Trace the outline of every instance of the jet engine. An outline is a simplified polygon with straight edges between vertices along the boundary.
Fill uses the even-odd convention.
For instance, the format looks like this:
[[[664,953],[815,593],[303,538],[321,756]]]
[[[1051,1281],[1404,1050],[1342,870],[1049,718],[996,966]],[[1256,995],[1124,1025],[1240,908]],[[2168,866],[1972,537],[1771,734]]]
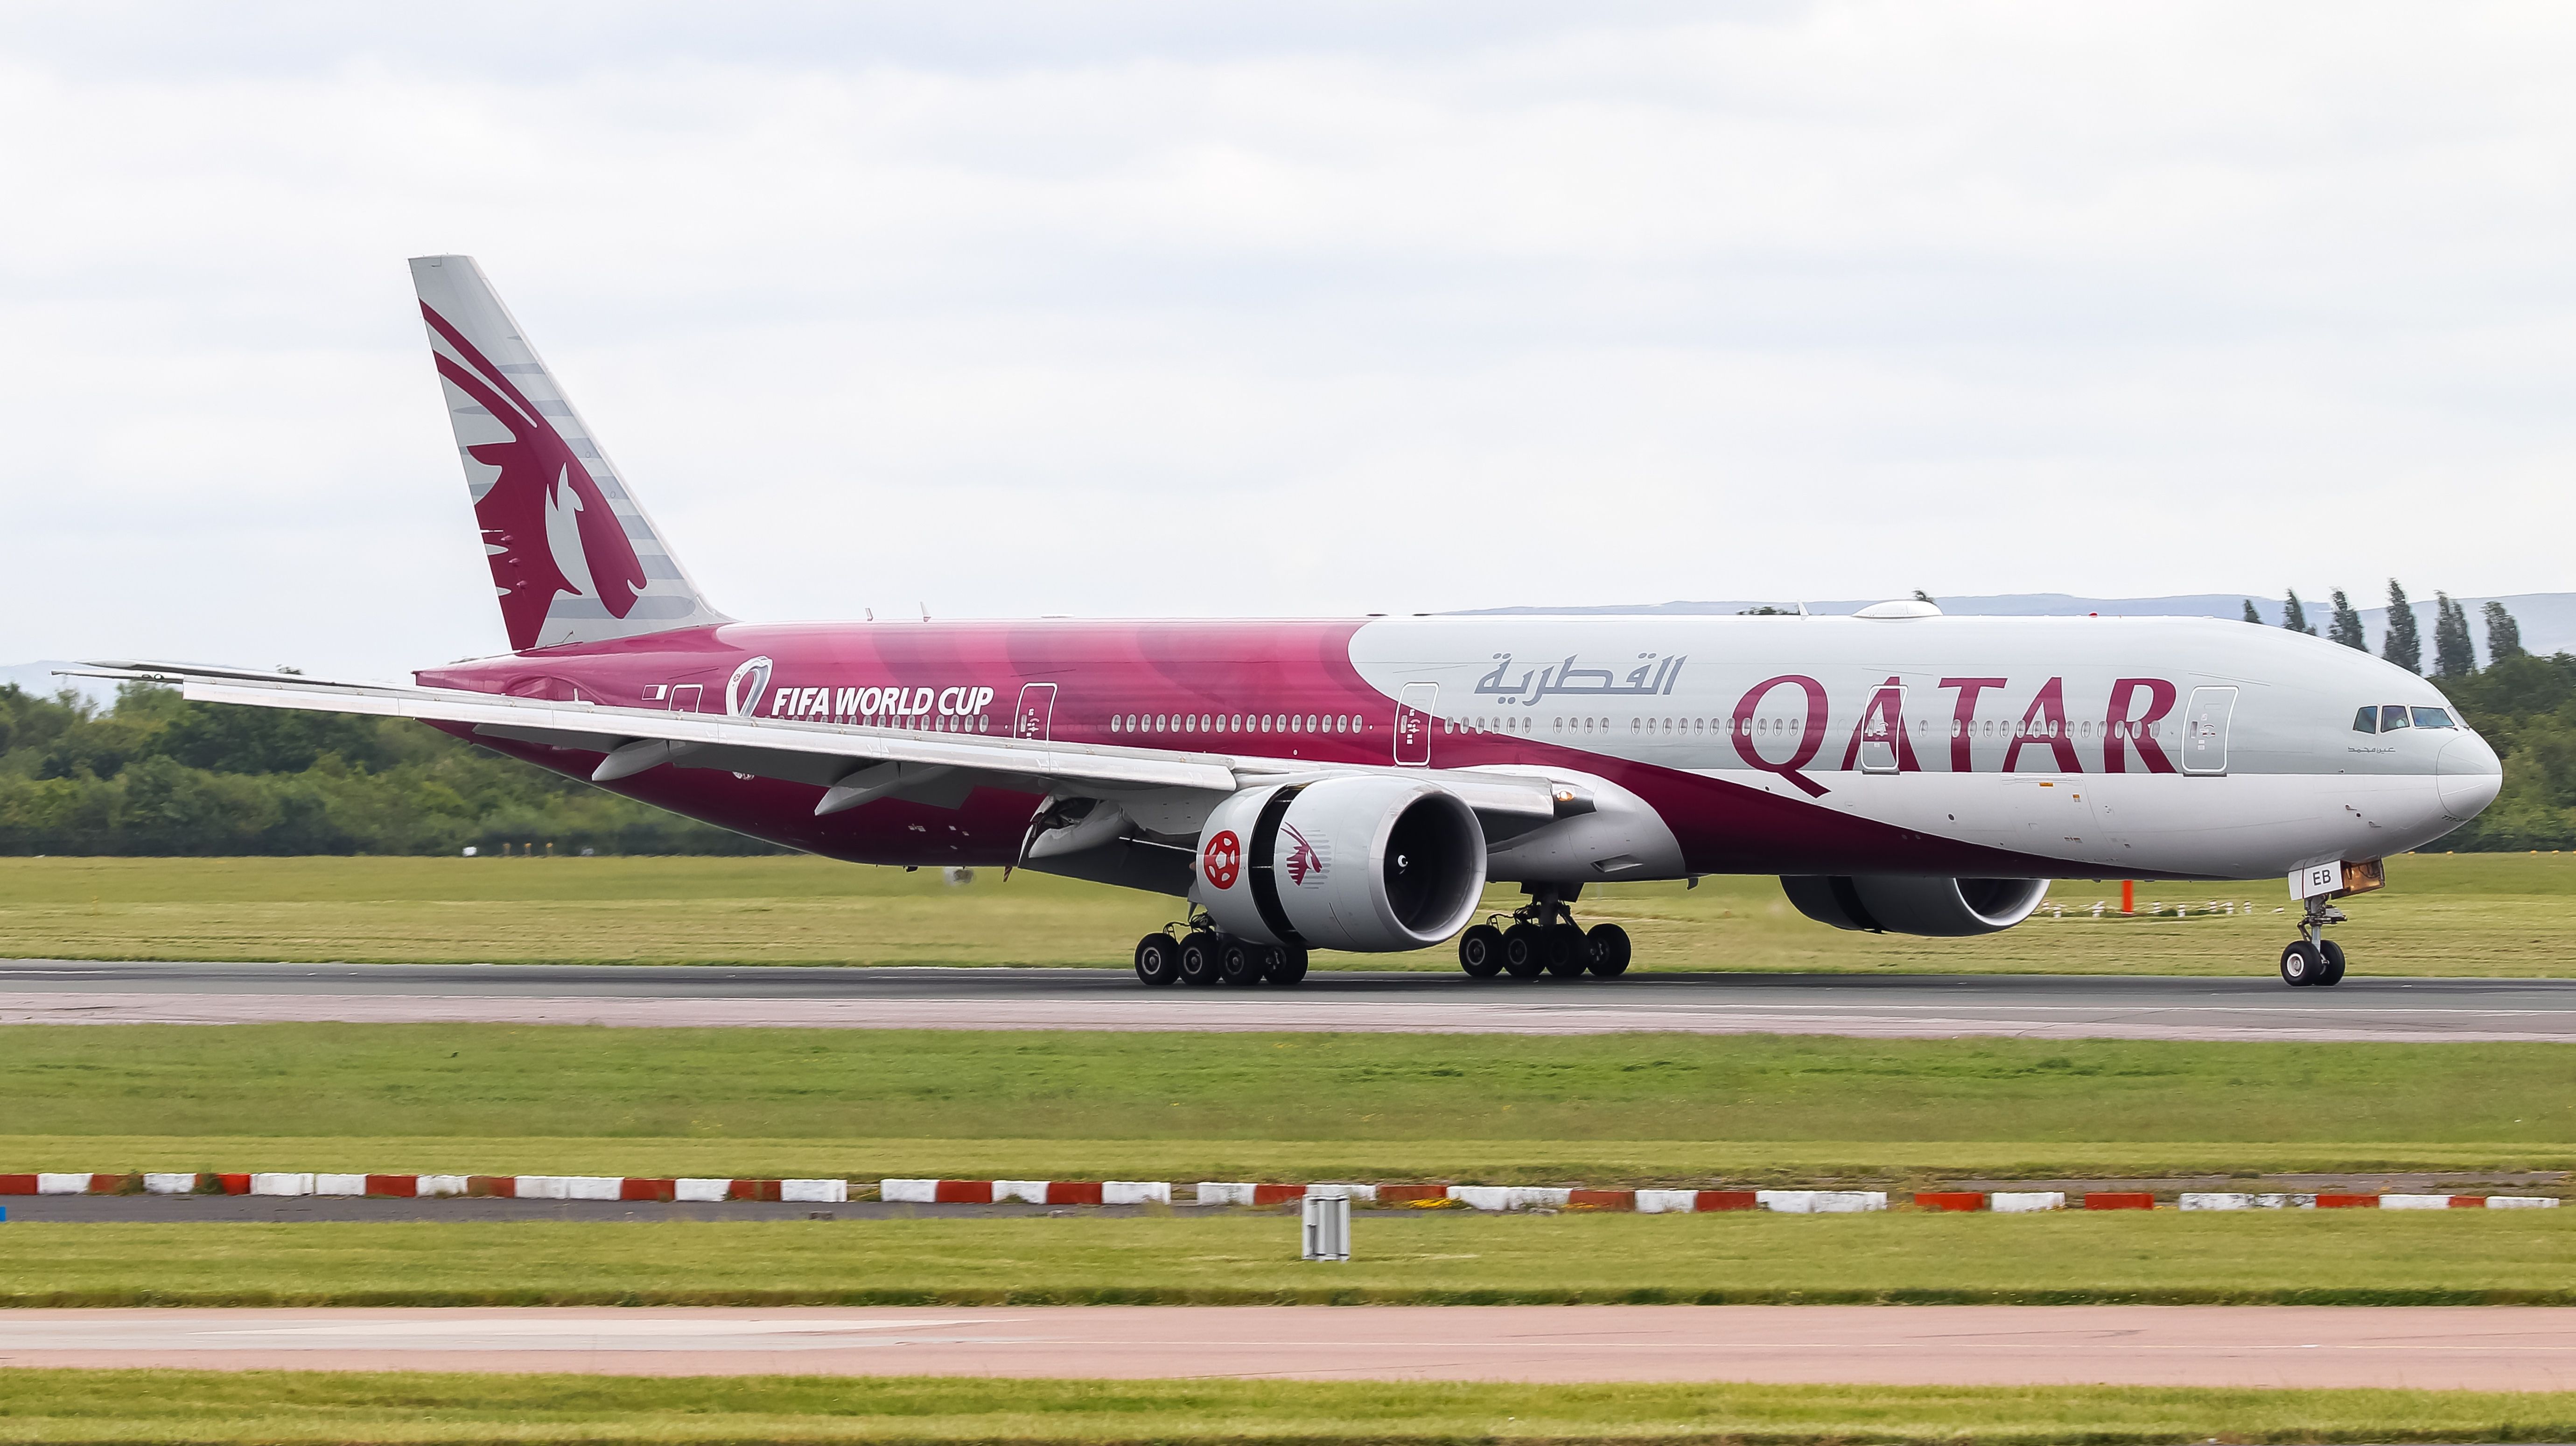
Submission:
[[[1258,944],[1389,953],[1431,946],[1453,936],[1473,914],[1485,881],[1487,857],[1481,825],[1465,801],[1429,782],[1389,776],[1349,776],[1242,790],[1216,807],[1200,831],[1191,898],[1207,909],[1223,932]]]
[[[1790,901],[1807,917],[1842,929],[1936,937],[1957,937],[1998,932],[2025,920],[2047,892],[2048,879],[1988,879],[1881,875],[1877,876],[1783,876],[1781,882]]]

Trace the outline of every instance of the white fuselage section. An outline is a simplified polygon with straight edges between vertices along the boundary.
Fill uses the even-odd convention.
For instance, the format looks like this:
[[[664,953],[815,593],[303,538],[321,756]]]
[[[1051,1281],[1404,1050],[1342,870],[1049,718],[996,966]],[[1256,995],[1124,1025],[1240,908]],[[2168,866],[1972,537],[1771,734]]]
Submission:
[[[2054,862],[2060,875],[2251,877],[2419,848],[2472,816],[2495,796],[2501,768],[2487,743],[2461,726],[2361,732],[2355,721],[2363,708],[2455,711],[2428,681],[2363,653],[2285,630],[2202,619],[1508,616],[1371,621],[1352,638],[1352,663],[1370,684],[1433,718],[1423,763],[1442,766],[1442,741],[1477,732],[1513,735],[1617,761],[1700,774],[1885,825]]]

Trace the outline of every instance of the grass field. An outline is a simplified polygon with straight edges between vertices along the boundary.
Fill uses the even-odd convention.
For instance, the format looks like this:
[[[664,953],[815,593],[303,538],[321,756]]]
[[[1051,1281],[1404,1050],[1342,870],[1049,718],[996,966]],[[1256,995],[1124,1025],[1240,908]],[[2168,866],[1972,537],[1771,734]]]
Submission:
[[[1631,1384],[1584,1386],[1460,1383],[1006,1381],[947,1378],[840,1379],[807,1377],[668,1378],[513,1375],[130,1371],[0,1371],[0,1441],[11,1442],[876,1442],[1292,1441],[1327,1446],[1348,1442],[1745,1442],[1791,1446],[1938,1441],[2107,1446],[2149,1442],[2564,1441],[2576,1434],[2576,1394],[2404,1391],[2281,1391],[2095,1387],[1953,1388]]]
[[[1138,935],[1179,915],[1179,901],[1024,873],[949,886],[939,874],[843,865],[806,856],[733,859],[0,859],[0,957],[407,962],[540,962],[1125,966]],[[1872,936],[1829,930],[1794,913],[1771,878],[1709,877],[1693,890],[1678,884],[1598,886],[1584,896],[1585,918],[1621,922],[1635,935],[1638,969],[1681,969],[2262,974],[2289,936],[2284,886],[2277,878],[2230,885],[2141,885],[2140,905],[2165,904],[2163,915],[2091,917],[2095,901],[2117,901],[2117,883],[2060,882],[2038,919],[1999,935],[1959,941]],[[2410,855],[2390,862],[2390,889],[2349,903],[2355,922],[2339,933],[2362,973],[2534,977],[2576,972],[2576,855]],[[1320,967],[1454,969],[1447,950],[1392,956],[1319,955]],[[2231,900],[2252,913],[2205,915],[2206,905]],[[1497,887],[1487,905],[1508,909],[1518,896]]]
[[[2546,1045],[2239,1044],[2136,1041],[1888,1040],[1769,1036],[1389,1036],[790,1030],[622,1030],[580,1027],[263,1025],[0,1027],[0,1169],[323,1169],[1190,1179],[1354,1176],[1608,1183],[1934,1173],[2048,1174],[2560,1165],[2576,1164],[2576,1052]]]
[[[694,1223],[12,1223],[0,1231],[0,1306],[1144,1304],[1876,1303],[2576,1304],[2576,1217],[2566,1211],[1955,1214],[1638,1216],[1621,1214],[1494,1216],[1448,1211],[1387,1211],[1354,1218],[1354,1260],[1327,1266],[1298,1261],[1298,1223],[1293,1213]]]

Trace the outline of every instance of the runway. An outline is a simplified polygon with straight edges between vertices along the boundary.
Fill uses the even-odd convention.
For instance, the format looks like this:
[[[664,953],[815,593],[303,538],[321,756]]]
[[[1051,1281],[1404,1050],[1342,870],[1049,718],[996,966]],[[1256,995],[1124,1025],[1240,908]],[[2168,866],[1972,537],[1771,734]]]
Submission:
[[[2576,1388],[2576,1311],[2543,1308],[1543,1306],[1539,1307],[1155,1307],[692,1309],[15,1310],[0,1314],[0,1366],[589,1372],[603,1374],[911,1374],[1027,1377],[1759,1382],[1966,1385],[2101,1384],[2246,1387],[2395,1387],[2532,1391]]]
[[[2353,976],[2334,989],[2291,990],[2266,973],[2242,978],[1989,975],[1911,976],[1639,973],[1615,979],[1472,980],[1456,973],[1317,972],[1294,990],[1146,989],[1124,970],[618,966],[237,964],[0,960],[0,1023],[469,1022],[633,1026],[1408,1032],[1560,1034],[1655,1031],[1913,1037],[1993,1036],[2261,1041],[2564,1042],[2576,1039],[2576,980],[2397,979]]]

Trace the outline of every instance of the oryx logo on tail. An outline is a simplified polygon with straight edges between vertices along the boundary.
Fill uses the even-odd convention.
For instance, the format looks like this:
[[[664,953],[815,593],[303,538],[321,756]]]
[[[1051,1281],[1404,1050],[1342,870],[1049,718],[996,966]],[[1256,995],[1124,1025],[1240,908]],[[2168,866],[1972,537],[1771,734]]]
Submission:
[[[535,646],[557,596],[593,597],[613,619],[626,617],[646,583],[643,566],[610,504],[582,461],[524,392],[439,312],[424,302],[421,311],[429,326],[458,354],[435,353],[438,374],[509,430],[510,440],[464,446],[465,454],[500,473],[474,506],[513,650]]]

